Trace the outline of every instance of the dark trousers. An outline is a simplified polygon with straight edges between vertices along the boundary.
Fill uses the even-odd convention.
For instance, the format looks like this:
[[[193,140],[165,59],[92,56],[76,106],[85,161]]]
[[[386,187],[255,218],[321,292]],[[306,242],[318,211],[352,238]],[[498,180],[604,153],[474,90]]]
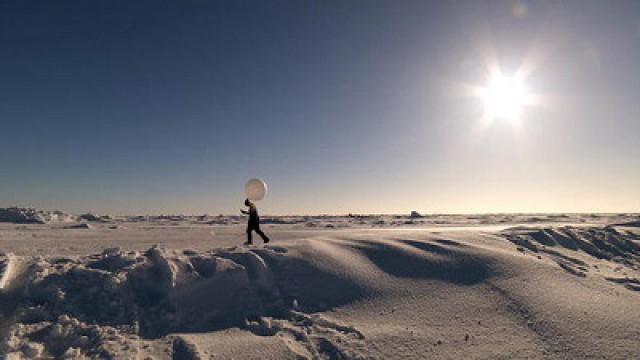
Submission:
[[[251,224],[247,227],[246,233],[247,231],[247,241],[250,245],[252,242],[252,232],[254,231],[262,238],[265,243],[269,242],[269,238],[261,231],[259,225],[255,225]]]

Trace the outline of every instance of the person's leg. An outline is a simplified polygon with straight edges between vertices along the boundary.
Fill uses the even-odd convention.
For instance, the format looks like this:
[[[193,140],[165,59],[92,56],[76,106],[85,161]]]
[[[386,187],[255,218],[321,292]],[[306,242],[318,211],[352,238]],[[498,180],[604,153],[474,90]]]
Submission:
[[[251,227],[247,227],[246,234],[247,232],[247,244],[252,244],[252,229]]]
[[[258,226],[255,230],[258,235],[263,239],[264,243],[268,243],[270,240],[261,230]]]

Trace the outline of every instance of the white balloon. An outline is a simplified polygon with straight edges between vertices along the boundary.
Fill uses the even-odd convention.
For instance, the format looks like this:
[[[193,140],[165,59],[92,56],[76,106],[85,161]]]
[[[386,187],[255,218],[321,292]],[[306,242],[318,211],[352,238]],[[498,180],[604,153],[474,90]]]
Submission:
[[[267,184],[260,179],[254,178],[248,181],[245,186],[245,194],[248,199],[252,201],[257,201],[261,200],[266,196],[267,190]]]

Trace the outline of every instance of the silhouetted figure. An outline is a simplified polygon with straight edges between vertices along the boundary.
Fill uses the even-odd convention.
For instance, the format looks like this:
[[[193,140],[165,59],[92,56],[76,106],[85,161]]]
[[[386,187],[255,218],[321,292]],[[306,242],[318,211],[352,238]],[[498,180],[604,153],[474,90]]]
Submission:
[[[246,233],[247,231],[247,244],[252,244],[252,231],[254,231],[259,235],[260,235],[263,240],[265,244],[269,242],[269,238],[260,230],[259,217],[258,213],[257,208],[254,203],[247,198],[244,203],[245,206],[249,207],[249,211],[241,210],[241,212],[249,216],[249,218]]]

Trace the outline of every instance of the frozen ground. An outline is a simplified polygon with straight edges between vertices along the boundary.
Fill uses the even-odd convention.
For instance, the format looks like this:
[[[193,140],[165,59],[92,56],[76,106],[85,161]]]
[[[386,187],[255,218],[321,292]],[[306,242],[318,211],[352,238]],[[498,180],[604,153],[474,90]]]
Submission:
[[[0,224],[0,352],[8,358],[225,359],[423,359],[497,358],[544,359],[630,359],[640,354],[640,229],[637,215],[542,215],[287,217],[265,218],[264,229],[274,240],[267,246],[244,247],[244,219],[237,217],[110,217],[33,214],[44,221]]]

